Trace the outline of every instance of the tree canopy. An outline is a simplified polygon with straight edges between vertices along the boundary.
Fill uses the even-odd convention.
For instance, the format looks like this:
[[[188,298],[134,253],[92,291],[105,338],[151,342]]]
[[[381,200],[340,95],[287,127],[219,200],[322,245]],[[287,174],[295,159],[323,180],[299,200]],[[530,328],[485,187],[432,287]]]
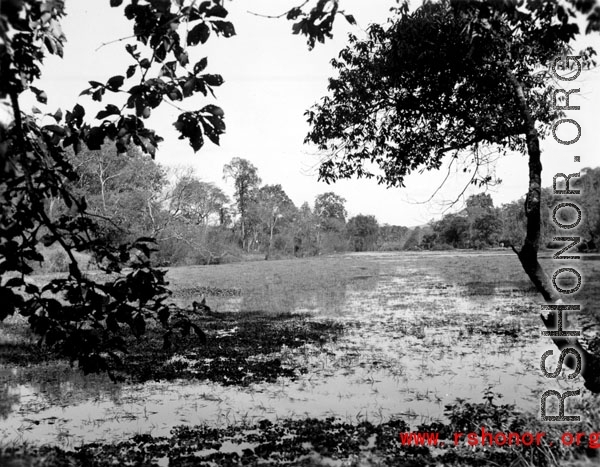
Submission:
[[[491,145],[497,148],[527,152],[526,138],[527,126],[523,103],[540,134],[547,134],[549,126],[559,114],[550,104],[547,69],[552,59],[570,52],[569,44],[578,32],[578,25],[571,21],[563,7],[554,2],[527,2],[524,9],[516,2],[466,2],[445,0],[438,2],[427,1],[414,12],[403,11],[387,25],[371,25],[366,40],[350,35],[350,43],[332,63],[338,75],[329,81],[329,94],[307,114],[311,129],[306,141],[316,144],[328,158],[320,165],[320,178],[329,182],[342,178],[376,176],[380,183],[403,186],[405,176],[415,170],[440,168],[446,156],[457,158],[459,151],[470,151],[474,181],[489,182],[486,178],[477,179],[477,168],[486,162],[486,150]],[[556,20],[561,11],[566,15],[561,22]]]

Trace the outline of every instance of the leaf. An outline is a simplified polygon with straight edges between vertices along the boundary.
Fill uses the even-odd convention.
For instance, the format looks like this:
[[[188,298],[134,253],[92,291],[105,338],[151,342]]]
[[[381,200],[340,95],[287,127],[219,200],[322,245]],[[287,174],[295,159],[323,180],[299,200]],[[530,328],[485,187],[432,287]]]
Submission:
[[[38,102],[45,104],[47,103],[47,96],[46,92],[37,88],[33,86],[30,86],[31,91],[34,93]]]
[[[136,52],[137,48],[137,45],[135,44],[126,44],[125,47],[126,51],[134,58],[137,60],[139,58],[140,54],[139,52]]]
[[[193,94],[195,87],[197,79],[194,77],[192,77],[186,81],[183,85],[182,88],[184,98],[185,97],[187,97]]]
[[[295,7],[291,9],[287,12],[286,19],[290,20],[294,20],[299,16],[302,14],[302,10],[300,8],[296,7]]]
[[[131,78],[135,73],[137,67],[136,65],[132,65],[130,66],[129,66],[126,72],[126,76],[127,78]]]
[[[356,25],[356,21],[353,15],[351,14],[344,14],[345,19],[347,20],[349,24],[354,25]]]
[[[188,52],[183,51],[176,56],[178,57],[176,57],[181,66],[184,67],[189,63],[189,57],[187,53]]]
[[[206,74],[201,76],[208,85],[217,87],[218,86],[222,85],[224,81],[221,75],[217,74]]]
[[[92,99],[95,101],[101,102],[102,100],[102,96],[103,96],[105,92],[105,88],[103,87],[98,89],[92,93]]]
[[[87,145],[90,150],[97,150],[101,149],[101,147],[104,141],[104,133],[100,127],[94,127],[89,130],[87,135],[86,142]]]
[[[204,44],[208,39],[210,35],[210,30],[209,26],[205,23],[201,22],[189,31],[187,38],[187,45],[194,46],[200,43]]]
[[[164,63],[162,67],[161,68],[159,77],[160,76],[166,76],[170,78],[174,78],[176,75],[177,62],[175,61],[169,61],[171,62]]]
[[[185,112],[179,116],[177,120],[174,124],[175,128],[181,133],[179,139],[187,138],[190,142],[190,144],[196,153],[204,144],[204,140],[202,132],[199,125],[199,118],[195,113],[189,112]]]
[[[123,2],[123,0],[110,0],[110,6],[112,7],[116,7],[120,6]]]
[[[59,122],[62,120],[63,116],[63,114],[60,108],[54,113],[54,115],[53,116],[56,121]]]
[[[171,2],[170,0],[150,0],[151,5],[158,11],[161,13],[168,13],[170,8]]]
[[[106,87],[110,90],[114,92],[117,92],[124,82],[124,76],[118,75],[110,78],[107,82]]]
[[[207,64],[207,57],[204,57],[194,65],[194,74],[198,74],[200,73],[206,68]]]
[[[43,129],[57,134],[61,136],[65,136],[66,134],[66,130],[62,126],[56,125],[47,125],[43,127]]]
[[[232,23],[227,21],[222,21],[218,20],[213,22],[213,26],[218,34],[220,34],[227,38],[234,36],[236,33],[235,29]]]
[[[179,101],[183,99],[183,96],[180,90],[176,88],[171,88],[173,89],[170,89],[167,95],[169,96],[167,97],[173,101]]]
[[[71,112],[67,111],[66,115],[65,120],[67,124],[73,124],[78,127],[81,126],[85,112],[84,108],[80,104],[76,104]]]
[[[107,104],[105,108],[106,109],[101,111],[96,115],[96,119],[103,119],[111,115],[120,115],[120,109],[114,105],[112,104]]]
[[[201,112],[210,114],[210,117],[202,117],[202,126],[205,134],[214,144],[219,145],[220,143],[220,135],[225,132],[225,124],[223,120],[224,112],[220,107],[210,104],[201,109]]]
[[[210,104],[201,109],[201,112],[204,112],[212,114],[214,116],[219,117],[223,117],[224,115],[224,111],[219,107],[212,104]]]
[[[34,284],[30,283],[26,283],[25,286],[25,292],[32,295],[34,294],[38,294],[39,292],[39,288]]]
[[[19,287],[24,285],[25,283],[23,278],[21,277],[13,277],[8,280],[4,285],[4,287]]]
[[[206,15],[209,16],[224,18],[228,15],[228,11],[222,6],[218,4],[211,8],[206,11]]]

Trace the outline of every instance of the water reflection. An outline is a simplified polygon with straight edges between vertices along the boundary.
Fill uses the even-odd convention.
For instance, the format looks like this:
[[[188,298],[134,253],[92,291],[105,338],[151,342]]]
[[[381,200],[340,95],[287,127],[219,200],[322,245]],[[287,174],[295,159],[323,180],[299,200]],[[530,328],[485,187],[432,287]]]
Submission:
[[[9,416],[13,410],[15,405],[18,404],[20,399],[19,394],[15,394],[14,388],[5,383],[0,385],[0,420],[5,419]]]
[[[101,376],[85,377],[67,367],[48,366],[34,370],[0,370],[0,416],[0,435],[6,440],[59,443],[67,446],[87,442],[119,439],[139,432],[166,436],[174,425],[199,424],[251,423],[264,418],[337,416],[351,420],[385,421],[391,416],[411,417],[416,425],[430,417],[441,417],[445,406],[459,397],[479,402],[485,389],[490,386],[505,396],[503,403],[515,403],[519,408],[535,410],[543,380],[538,371],[539,357],[549,345],[539,335],[536,315],[529,312],[534,304],[511,284],[496,284],[493,293],[475,293],[473,287],[452,280],[421,266],[417,257],[383,255],[375,258],[383,265],[377,274],[355,276],[335,289],[296,290],[274,281],[243,296],[219,298],[220,309],[290,311],[312,311],[317,316],[334,317],[344,323],[347,331],[337,342],[320,346],[308,345],[295,349],[284,349],[279,356],[283,364],[307,367],[309,371],[294,381],[281,379],[275,384],[256,384],[247,388],[223,387],[217,384],[196,382],[156,382],[134,385],[116,385]]]

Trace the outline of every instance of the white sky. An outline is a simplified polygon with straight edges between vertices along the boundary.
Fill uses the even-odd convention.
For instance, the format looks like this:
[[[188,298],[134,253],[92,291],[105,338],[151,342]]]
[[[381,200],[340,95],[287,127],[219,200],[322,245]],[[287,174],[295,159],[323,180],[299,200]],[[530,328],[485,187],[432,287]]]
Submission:
[[[317,159],[310,147],[302,144],[308,129],[303,113],[326,93],[327,78],[333,73],[329,62],[344,45],[348,30],[360,36],[370,22],[384,22],[394,0],[342,0],[342,8],[356,16],[358,27],[349,26],[342,17],[338,17],[333,39],[308,52],[305,37],[291,35],[291,22],[281,19],[267,19],[248,14],[247,10],[268,14],[279,14],[300,1],[280,0],[234,0],[226,4],[238,35],[228,39],[211,37],[205,46],[195,47],[190,58],[192,63],[207,55],[209,65],[206,72],[222,74],[226,83],[216,89],[217,104],[224,109],[227,131],[218,147],[208,142],[196,155],[186,141],[179,140],[173,127],[178,111],[163,105],[146,123],[165,138],[155,159],[163,165],[193,166],[201,179],[217,183],[231,195],[231,186],[222,180],[222,167],[234,157],[246,158],[256,165],[264,184],[281,184],[298,207],[306,200],[312,205],[315,196],[326,191],[333,191],[346,198],[349,215],[374,214],[380,222],[410,226],[423,224],[434,218],[439,218],[443,211],[442,201],[453,198],[461,191],[464,180],[459,172],[451,177],[446,190],[428,204],[415,204],[430,197],[445,173],[412,174],[403,189],[387,189],[371,180],[340,181],[331,186],[317,182],[316,169]],[[68,0],[67,5],[68,16],[62,25],[68,40],[63,61],[52,56],[47,59],[41,85],[49,94],[48,111],[58,108],[69,109],[79,100],[85,107],[95,109],[89,96],[78,97],[80,91],[88,87],[87,80],[103,81],[117,74],[124,74],[130,58],[124,49],[125,42],[118,42],[96,49],[103,43],[131,35],[130,23],[123,16],[122,9],[109,9],[107,0]],[[580,88],[580,95],[572,95],[571,105],[581,105],[581,110],[567,113],[582,126],[582,138],[572,146],[561,145],[551,138],[542,143],[545,187],[552,183],[552,177],[556,172],[572,173],[584,167],[599,165],[600,131],[597,126],[600,106],[600,69],[582,74],[577,80],[567,83],[566,89]],[[504,182],[490,191],[497,205],[520,198],[527,190],[527,159],[515,153],[502,159],[497,165],[497,174]],[[189,110],[206,106],[207,100],[200,95],[182,104]],[[573,155],[581,156],[581,163],[573,163]],[[593,39],[596,49],[600,51],[600,40]]]

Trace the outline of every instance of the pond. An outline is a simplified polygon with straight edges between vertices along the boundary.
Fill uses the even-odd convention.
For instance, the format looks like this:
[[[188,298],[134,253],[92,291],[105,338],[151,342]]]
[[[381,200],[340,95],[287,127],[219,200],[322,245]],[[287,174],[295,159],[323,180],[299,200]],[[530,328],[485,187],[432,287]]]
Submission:
[[[229,266],[224,269],[191,268],[169,272],[177,295],[185,303],[183,275],[201,280],[212,273],[214,281],[239,286],[234,296],[206,297],[222,311],[248,310],[261,305],[306,313],[309,320],[334,319],[343,325],[344,332],[335,340],[283,348],[276,354],[283,366],[307,368],[295,379],[281,377],[272,383],[255,383],[246,387],[226,386],[213,382],[188,380],[148,382],[141,384],[116,384],[102,376],[85,376],[63,364],[0,369],[0,436],[7,442],[49,443],[71,448],[85,442],[116,441],[136,434],[167,435],[175,425],[207,425],[252,424],[263,419],[335,416],[352,422],[368,420],[376,424],[400,416],[415,427],[424,421],[443,420],[445,406],[460,398],[480,403],[487,388],[503,396],[502,403],[514,403],[518,409],[536,412],[540,394],[549,387],[539,368],[540,355],[553,344],[540,336],[542,327],[534,294],[520,272],[515,271],[514,255],[499,252],[486,255],[460,254],[375,254],[274,262]],[[330,283],[316,285],[314,276],[324,272],[342,277]],[[244,268],[253,271],[251,283],[240,280]],[[254,359],[274,357],[257,354]]]

